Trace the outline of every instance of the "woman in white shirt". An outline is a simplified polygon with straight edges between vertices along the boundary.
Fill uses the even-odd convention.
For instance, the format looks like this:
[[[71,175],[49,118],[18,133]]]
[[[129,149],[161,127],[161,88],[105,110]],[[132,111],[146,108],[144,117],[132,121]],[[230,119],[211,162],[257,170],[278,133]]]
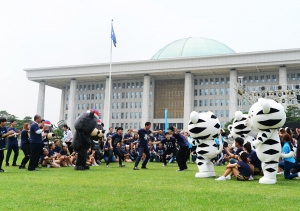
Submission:
[[[70,129],[67,124],[64,124],[63,127],[64,138],[63,139],[66,144],[67,144],[70,155],[71,154],[73,153],[73,147],[71,146],[73,137],[73,135]]]

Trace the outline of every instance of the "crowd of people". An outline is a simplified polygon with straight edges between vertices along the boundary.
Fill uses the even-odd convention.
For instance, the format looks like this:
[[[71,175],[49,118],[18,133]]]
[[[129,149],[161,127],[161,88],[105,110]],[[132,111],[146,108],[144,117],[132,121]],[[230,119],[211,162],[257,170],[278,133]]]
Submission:
[[[173,162],[177,162],[179,172],[187,170],[187,162],[195,163],[197,158],[196,147],[191,145],[192,139],[187,131],[180,131],[175,127],[169,127],[166,132],[156,126],[155,130],[151,131],[151,122],[146,122],[144,127],[137,130],[133,129],[127,130],[123,136],[124,131],[122,127],[110,128],[105,137],[99,138],[97,141],[91,140],[91,147],[87,152],[86,166],[98,166],[101,162],[105,162],[105,167],[108,168],[111,162],[118,162],[120,167],[125,167],[124,162],[134,163],[133,170],[139,170],[138,165],[142,160],[141,169],[147,169],[147,162],[161,162],[164,167]],[[56,168],[63,167],[75,167],[77,156],[77,152],[73,150],[72,145],[73,134],[67,124],[62,126],[64,136],[62,140],[56,139],[52,140],[53,136],[49,136],[52,130],[39,115],[35,115],[33,124],[25,123],[23,126],[23,131],[19,131],[15,128],[17,124],[15,120],[10,120],[10,127],[6,128],[7,119],[0,117],[0,172],[4,172],[2,165],[4,159],[5,139],[8,139],[6,158],[6,166],[10,166],[9,161],[12,152],[14,153],[12,166],[17,166],[21,169],[26,169],[33,171],[40,167]],[[225,131],[222,129],[222,140],[215,139],[217,146],[222,141],[224,147],[222,153],[211,160],[216,165],[227,165],[224,174],[215,180],[227,180],[233,177],[240,181],[253,180],[253,176],[262,174],[261,163],[257,156],[255,151],[249,142],[244,143],[244,139],[239,137],[235,139],[234,145],[229,144],[225,137]],[[278,174],[284,174],[284,179],[300,178],[300,150],[298,150],[296,155],[280,160]],[[287,154],[297,146],[300,139],[300,128],[293,129],[288,128],[284,129],[280,129],[279,134],[282,146],[282,153]],[[21,148],[24,154],[24,157],[19,166],[17,162],[19,151],[18,136],[21,140]]]

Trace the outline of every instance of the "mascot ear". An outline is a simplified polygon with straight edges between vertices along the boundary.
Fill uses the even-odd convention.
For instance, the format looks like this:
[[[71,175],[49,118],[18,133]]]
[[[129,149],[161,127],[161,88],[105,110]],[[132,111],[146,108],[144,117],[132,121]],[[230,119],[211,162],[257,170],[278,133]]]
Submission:
[[[269,101],[263,98],[259,98],[258,101],[259,103],[262,107],[263,113],[266,114],[270,112],[270,106]]]
[[[104,127],[104,123],[101,123],[101,126]]]
[[[235,114],[235,119],[239,121],[243,118],[243,113],[240,111],[236,111]]]
[[[89,116],[90,118],[94,117],[94,111],[90,111]]]
[[[191,112],[190,117],[191,122],[194,124],[196,124],[198,121],[198,113],[196,111],[192,111],[194,112]]]
[[[232,125],[228,125],[227,129],[230,131],[232,130]]]

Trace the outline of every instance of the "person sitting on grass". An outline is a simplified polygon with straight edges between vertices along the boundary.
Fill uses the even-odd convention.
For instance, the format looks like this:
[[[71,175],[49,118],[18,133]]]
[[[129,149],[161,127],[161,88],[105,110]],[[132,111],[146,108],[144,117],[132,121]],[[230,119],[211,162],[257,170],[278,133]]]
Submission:
[[[156,146],[156,153],[158,161],[156,162],[163,162],[162,156],[165,151],[165,148],[164,148],[162,143],[159,143],[157,148]]]
[[[87,152],[87,156],[86,165],[89,166],[98,166],[98,164],[96,163],[94,155],[95,155],[95,151],[91,150],[91,148],[89,148]]]
[[[49,148],[48,152],[49,150],[49,155],[48,155],[50,158],[53,164],[54,162],[59,168],[60,166],[60,162],[61,162],[60,160],[54,152],[54,143],[49,143]]]
[[[296,177],[300,178],[300,172],[294,173],[291,174],[291,169],[294,168],[295,168],[296,162],[294,156],[293,156],[285,158],[283,156],[283,161],[281,162],[279,162],[279,166],[283,169],[284,169],[284,178],[287,179],[292,179]],[[291,152],[292,148],[291,141],[290,143],[291,138],[289,134],[287,133],[283,135],[282,140],[283,144],[282,153],[284,154],[288,154]]]
[[[68,145],[66,144],[64,144],[61,151],[60,152],[61,158],[60,156],[61,164],[61,165],[65,167],[67,166],[71,166],[70,155],[69,157],[68,150]]]
[[[78,153],[75,151],[74,150],[70,156],[70,161],[72,166],[75,166]]]
[[[60,140],[56,139],[54,141],[54,152],[56,153],[60,153],[61,149],[60,144]]]
[[[238,149],[234,152],[236,153],[231,153],[228,148],[229,147],[225,148],[226,152],[227,153],[229,158],[230,158],[229,162],[232,164],[237,163],[238,161],[238,155],[242,150],[243,152],[243,146],[244,142],[243,138],[239,137],[238,136],[235,140],[235,147]]]
[[[233,164],[228,164],[226,167],[225,173],[223,175],[216,179],[215,180],[219,181],[223,181],[227,179],[231,179],[230,173],[231,174],[233,174],[239,182],[240,181],[245,181],[249,180],[250,174],[251,176],[251,171],[247,161],[247,154],[245,151],[241,151],[238,155],[238,162]]]
[[[123,152],[124,152],[124,156],[125,162],[131,162],[135,159],[132,157],[131,156],[130,149],[128,148],[130,148],[128,144],[127,146],[126,144],[125,149]]]
[[[52,162],[50,155],[49,157],[49,150],[48,152],[47,148],[43,148],[43,152],[41,158],[40,157],[40,162],[43,167],[47,167],[45,166],[50,167],[57,168],[61,167],[57,164],[58,163]]]
[[[261,174],[262,170],[261,166],[261,162],[257,156],[256,152],[254,149],[253,151],[251,145],[248,141],[247,143],[245,143],[243,147],[244,151],[246,151],[248,155],[247,160],[251,170],[251,178],[250,176],[249,180],[253,180],[252,174],[253,175],[257,175]]]

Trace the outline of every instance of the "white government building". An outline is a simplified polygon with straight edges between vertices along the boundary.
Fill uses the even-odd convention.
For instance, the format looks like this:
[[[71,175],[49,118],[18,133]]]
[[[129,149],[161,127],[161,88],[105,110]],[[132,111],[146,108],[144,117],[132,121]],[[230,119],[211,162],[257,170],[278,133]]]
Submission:
[[[185,38],[173,42],[159,50],[150,60],[112,63],[111,104],[108,106],[108,100],[109,63],[55,67],[25,69],[29,80],[39,83],[39,90],[37,108],[37,113],[44,117],[45,95],[45,86],[51,86],[62,90],[61,95],[60,120],[65,120],[71,127],[77,116],[90,108],[97,108],[100,112],[103,123],[109,122],[110,126],[122,126],[126,129],[143,127],[146,121],[160,124],[160,128],[164,128],[164,111],[168,108],[169,116],[169,125],[175,125],[180,129],[186,129],[191,111],[212,111],[219,117],[222,126],[233,117],[236,110],[248,111],[251,104],[247,98],[259,95],[271,95],[275,97],[282,91],[277,100],[283,100],[285,104],[297,104],[297,95],[299,101],[300,67],[300,49],[292,49],[242,53],[237,53],[225,45],[215,40],[204,38]],[[238,79],[243,89],[245,98],[241,97],[236,90]],[[110,105],[110,114],[107,112]]]

